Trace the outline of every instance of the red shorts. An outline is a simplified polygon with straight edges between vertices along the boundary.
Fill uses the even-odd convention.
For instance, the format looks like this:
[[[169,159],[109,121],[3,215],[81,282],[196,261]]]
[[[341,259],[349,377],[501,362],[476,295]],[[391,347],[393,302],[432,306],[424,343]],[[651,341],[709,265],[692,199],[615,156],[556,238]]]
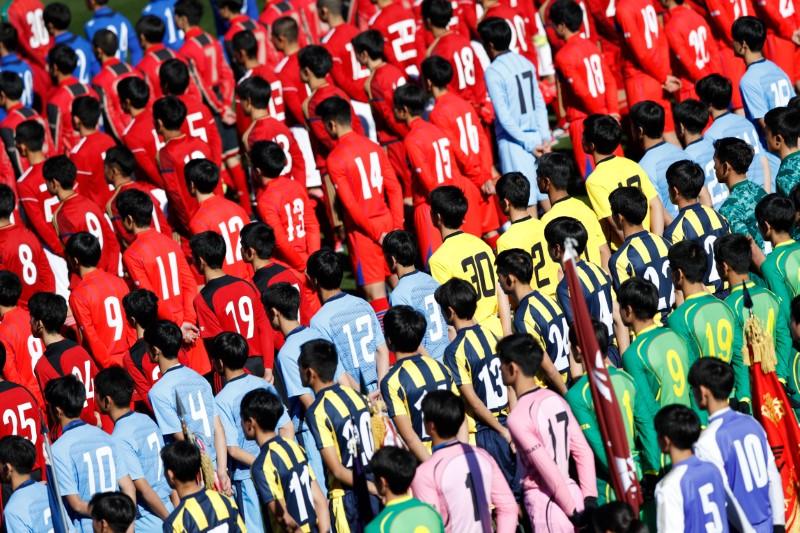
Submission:
[[[384,257],[381,245],[363,233],[354,229],[346,226],[346,230],[348,250],[357,286],[363,286],[375,283],[382,283],[391,275]],[[385,217],[389,220],[378,220],[372,219],[373,223],[387,233],[392,230],[391,217]]]
[[[630,107],[639,102],[647,100],[653,101],[659,104],[664,108],[665,114],[665,127],[664,131],[667,133],[675,131],[675,127],[672,113],[671,104],[666,98],[666,94],[662,87],[661,83],[651,76],[643,74],[626,76],[625,83],[625,87],[628,105]]]
[[[413,216],[415,233],[416,233],[419,251],[424,267],[428,267],[428,261],[431,256],[442,243],[441,235],[439,231],[433,226],[430,214],[431,205],[427,203],[423,203],[415,206]]]
[[[784,39],[773,34],[769,34],[766,42],[765,53],[766,57],[778,65],[787,75],[793,83],[800,79],[800,49],[792,41]]]
[[[731,105],[734,110],[743,108],[743,103],[739,89],[739,83],[744,73],[746,68],[742,59],[736,57],[732,49],[725,42],[718,42],[718,46],[720,51],[720,58],[723,70],[722,74],[729,79],[732,85],[732,98]]]

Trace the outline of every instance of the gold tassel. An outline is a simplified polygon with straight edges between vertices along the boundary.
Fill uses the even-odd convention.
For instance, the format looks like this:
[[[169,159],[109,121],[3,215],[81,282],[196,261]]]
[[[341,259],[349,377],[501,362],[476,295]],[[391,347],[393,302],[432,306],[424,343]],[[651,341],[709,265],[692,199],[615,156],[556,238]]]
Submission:
[[[215,473],[212,462],[208,454],[203,451],[201,454],[201,470],[203,478],[204,483],[207,490],[215,490]]]
[[[752,349],[752,361],[750,350],[744,349],[742,355],[745,366],[750,366],[754,363],[760,363],[764,373],[770,373],[775,371],[777,363],[774,342],[770,333],[764,328],[760,319],[752,313],[746,320],[744,330],[746,342]]]
[[[385,406],[382,400],[378,400],[370,405],[372,431],[374,446],[374,450],[376,451],[382,447],[387,433],[384,416]]]

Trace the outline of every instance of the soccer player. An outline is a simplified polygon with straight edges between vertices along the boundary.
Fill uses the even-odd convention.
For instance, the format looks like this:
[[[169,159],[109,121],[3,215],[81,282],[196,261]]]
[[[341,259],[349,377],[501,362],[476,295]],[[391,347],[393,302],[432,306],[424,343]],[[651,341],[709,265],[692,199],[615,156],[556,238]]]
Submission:
[[[127,371],[133,381],[135,390],[134,399],[138,408],[143,404],[141,412],[152,412],[147,394],[152,386],[160,376],[160,370],[157,365],[152,362],[147,352],[147,345],[143,338],[145,329],[151,326],[157,320],[158,300],[154,293],[145,289],[134,289],[121,300],[127,323],[135,330],[136,340],[129,350],[123,357],[122,367]]]
[[[114,429],[111,436],[119,454],[118,458],[126,467],[133,482],[137,495],[136,529],[142,531],[152,531],[161,528],[162,522],[173,508],[170,498],[170,489],[161,470],[160,452],[164,445],[162,433],[152,419],[148,415],[130,410],[134,389],[134,381],[124,369],[114,365],[99,372],[95,380],[95,393],[99,410],[110,417],[114,422]]]
[[[299,31],[298,22],[290,16],[282,16],[273,22],[271,26],[271,41],[274,47],[283,54],[282,60],[275,68],[275,75],[281,83],[286,111],[286,124],[291,127],[305,124],[302,104],[309,94],[308,88],[300,78],[298,56],[300,45],[298,41]]]
[[[753,16],[742,16],[735,21],[731,29],[734,53],[745,61],[746,69],[739,82],[739,89],[742,95],[746,115],[763,133],[764,123],[764,116],[770,109],[787,105],[790,99],[796,95],[792,81],[780,67],[764,57],[763,50],[767,37],[767,32],[764,22]]]
[[[73,33],[69,30],[72,20],[72,14],[68,5],[60,2],[54,2],[44,6],[42,19],[49,35],[53,38],[53,45],[64,44],[75,50],[78,57],[78,63],[73,74],[81,83],[88,84],[93,76],[99,71],[99,66],[93,54],[92,46],[83,36]]]
[[[71,105],[73,100],[80,96],[96,96],[94,90],[88,85],[79,81],[72,75],[78,64],[78,56],[67,44],[60,44],[53,47],[47,54],[48,71],[56,86],[49,96],[46,107],[47,117],[54,144],[55,151],[52,155],[69,152],[78,141],[78,132],[73,129],[71,114]]]
[[[132,65],[138,64],[142,57],[142,51],[131,23],[126,17],[107,6],[108,0],[87,0],[87,6],[93,13],[91,19],[85,23],[84,28],[87,39],[92,40],[95,33],[102,29],[108,29],[121,38],[117,55],[119,59]]]
[[[395,354],[397,361],[380,383],[381,394],[387,403],[387,412],[407,446],[421,463],[430,457],[431,440],[425,430],[420,409],[421,402],[428,393],[437,390],[450,390],[457,392],[456,386],[448,368],[419,350],[426,328],[425,317],[409,305],[396,305],[387,312],[384,322],[387,347]]]
[[[0,342],[0,399],[7,408],[13,415],[9,414],[0,427],[0,437],[14,436],[26,439],[34,446],[34,458],[31,470],[36,470],[36,476],[40,479],[45,465],[44,461],[43,440],[41,436],[41,430],[43,426],[42,411],[43,402],[41,392],[34,381],[32,389],[16,381],[8,380],[9,374],[13,374],[11,367],[17,363],[13,357],[9,358],[4,342]]]
[[[99,428],[84,422],[80,417],[82,409],[87,399],[86,390],[80,379],[72,374],[48,381],[44,393],[49,413],[62,429],[61,436],[53,443],[51,460],[56,473],[59,492],[64,500],[72,526],[79,532],[88,532],[92,529],[88,502],[95,493],[121,490],[133,499],[136,491],[130,476],[127,464],[113,438]]]
[[[252,276],[252,269],[241,257],[239,232],[251,217],[239,205],[218,194],[220,177],[219,168],[207,159],[195,159],[188,162],[184,169],[184,173],[189,194],[193,197],[198,206],[189,223],[189,230],[193,236],[210,230],[221,235],[224,239],[225,253],[223,268],[226,274],[237,277],[247,279]]]
[[[226,438],[227,451],[233,478],[232,482],[241,513],[249,531],[259,532],[265,530],[261,515],[259,500],[251,475],[250,469],[259,451],[255,443],[247,439],[243,429],[243,420],[240,414],[240,406],[245,395],[254,390],[265,390],[277,396],[277,390],[265,380],[246,371],[249,349],[247,340],[239,334],[228,331],[221,333],[212,339],[209,346],[209,351],[215,371],[224,379],[224,386],[215,397],[215,403]],[[281,435],[288,440],[294,439],[294,428],[288,416],[284,412],[277,422]]]
[[[144,14],[136,23],[135,29],[143,51],[142,60],[136,65],[136,69],[141,73],[155,99],[159,98],[164,95],[161,90],[159,71],[161,65],[167,60],[178,58],[176,51],[183,45],[183,32],[178,30],[171,32],[165,44],[165,38],[168,26],[174,28],[174,18],[172,14],[174,10],[174,2],[170,0],[165,0],[161,3],[169,4],[167,8],[169,15],[163,19],[153,14]],[[155,2],[151,2],[143,12],[147,11]],[[170,39],[177,39],[180,32],[180,42],[175,42]]]
[[[513,34],[510,24],[501,18],[489,17],[482,20],[478,27],[481,40],[492,62],[486,69],[485,75],[488,94],[495,110],[497,145],[502,173],[517,171],[523,172],[535,169],[537,157],[550,150],[551,135],[544,101],[537,82],[538,78],[535,65],[519,54],[509,50]],[[533,177],[526,176],[531,183],[529,207],[541,201],[545,205],[546,199],[533,181]]]
[[[12,24],[3,21],[0,25],[0,67],[4,71],[16,73],[23,81],[24,88],[21,100],[26,107],[32,107],[34,102],[34,80],[31,68],[28,61],[19,56],[16,50],[19,44],[17,31]],[[39,92],[40,99],[42,96],[42,89]]]
[[[489,530],[495,525],[497,533],[510,533],[516,530],[518,507],[503,474],[489,451],[457,441],[457,437],[465,421],[465,407],[460,397],[447,390],[430,392],[422,401],[423,418],[426,432],[431,436],[433,447],[432,456],[418,467],[412,483],[412,491],[420,500],[433,506],[442,517],[448,532]]]
[[[306,272],[322,303],[322,307],[311,319],[310,326],[321,332],[322,336],[332,342],[336,347],[343,369],[351,375],[364,393],[374,393],[377,389],[380,381],[387,373],[389,366],[388,352],[380,323],[372,306],[364,300],[340,290],[344,270],[339,256],[326,248],[316,252],[309,257]]]
[[[0,72],[0,105],[5,111],[6,115],[0,122],[0,135],[17,179],[31,166],[16,147],[14,136],[17,126],[27,120],[36,120],[46,129],[46,137],[47,153],[54,153],[53,142],[50,136],[47,123],[36,110],[22,105],[21,100],[23,88],[22,78],[12,72]]]
[[[683,241],[673,245],[668,255],[675,287],[683,292],[684,300],[668,317],[668,326],[680,336],[685,339],[689,349],[689,363],[694,364],[698,359],[708,357],[716,358],[734,367],[736,377],[735,398],[741,402],[750,402],[748,369],[743,365],[742,354],[742,330],[736,326],[737,322],[735,315],[728,305],[705,291],[704,276],[707,266],[706,253],[701,245],[694,241]]]
[[[247,528],[233,499],[222,493],[204,488],[198,481],[201,475],[201,452],[196,445],[185,441],[176,441],[165,446],[161,451],[161,457],[164,469],[164,474],[170,486],[178,495],[180,502],[164,522],[163,531],[170,533],[179,533],[190,530],[204,531],[212,531],[216,528],[231,533],[245,533]]]
[[[155,186],[163,189],[164,185],[157,163],[157,155],[163,143],[156,130],[153,115],[149,107],[151,89],[138,77],[129,77],[122,80],[117,87],[123,112],[130,114],[132,118],[128,127],[123,133],[121,143],[131,150],[136,158],[138,179],[146,181]]]
[[[704,173],[707,200],[714,209],[718,209],[729,193],[727,189],[717,181],[714,170],[713,159],[714,150],[712,141],[703,135],[703,131],[709,122],[710,114],[707,106],[695,99],[686,98],[673,107],[673,112],[676,124],[676,131],[684,150],[692,161],[700,166]],[[669,185],[669,178],[667,174],[667,180]]]
[[[356,496],[352,489],[354,482],[353,471],[354,449],[351,445],[352,439],[360,439],[361,464],[368,464],[374,451],[371,417],[367,399],[354,390],[334,382],[334,375],[341,359],[334,345],[326,340],[319,339],[305,342],[301,347],[298,363],[302,384],[314,391],[315,401],[307,408],[305,420],[309,427],[316,446],[320,451],[325,469],[332,526],[333,531],[345,533],[358,530],[364,526],[358,517]]]
[[[131,66],[121,61],[116,57],[120,39],[111,30],[101,29],[94,34],[92,41],[94,52],[101,66],[100,72],[92,78],[92,85],[95,89],[102,103],[103,121],[106,130],[117,139],[121,139],[124,132],[130,122],[130,117],[122,112],[117,87],[122,79],[133,76],[139,77],[140,73]]]
[[[137,509],[136,505],[130,497],[123,493],[119,492],[107,492],[103,493],[96,493],[91,499],[89,503],[89,509],[92,519],[92,526],[95,531],[102,533],[115,533],[127,531],[133,526],[137,515]]]
[[[124,319],[121,302],[124,296],[128,294],[129,288],[126,282],[116,275],[97,268],[101,255],[100,242],[91,233],[79,232],[72,235],[67,242],[65,249],[69,268],[77,277],[70,292],[69,305],[83,343],[98,365],[103,368],[122,364],[123,357],[135,341],[135,332]]]
[[[239,413],[246,438],[260,449],[252,464],[253,483],[260,503],[267,506],[272,519],[287,529],[330,531],[330,517],[326,499],[307,460],[305,450],[291,439],[284,438],[277,431],[279,422],[285,415],[284,408],[277,396],[263,389],[250,390],[242,399]],[[297,482],[299,478],[301,484],[298,491]]]
[[[223,45],[227,59],[234,64],[234,74],[237,79],[244,73],[236,67],[236,63],[232,61],[234,52],[233,39],[236,34],[242,31],[250,31],[255,36],[257,43],[257,51],[256,58],[260,64],[267,66],[269,42],[269,37],[267,28],[260,24],[246,13],[244,7],[245,0],[217,0],[217,11],[221,19],[227,22],[227,29],[224,34]]]
[[[106,152],[116,144],[113,138],[108,134],[98,130],[98,126],[101,113],[101,104],[97,99],[87,96],[82,96],[73,100],[71,108],[73,127],[78,131],[80,139],[72,148],[68,155],[77,170],[77,180],[76,187],[80,187],[80,193],[95,204],[101,207],[106,205],[112,194],[104,175],[104,160]]]
[[[728,518],[725,513],[731,514],[733,502],[727,506],[726,487],[719,472],[715,471],[712,464],[697,457],[693,452],[700,434],[700,421],[697,415],[689,408],[679,405],[667,405],[657,413],[654,422],[662,451],[669,455],[672,467],[669,473],[657,484],[655,492],[657,508],[658,531],[729,531]]]
[[[399,183],[387,156],[380,146],[354,131],[351,122],[351,106],[343,99],[335,96],[325,100],[317,106],[316,112],[322,121],[327,132],[337,143],[329,153],[326,164],[329,177],[336,191],[336,197],[342,207],[344,226],[348,244],[348,252],[356,279],[356,284],[363,289],[366,297],[380,317],[388,308],[385,287],[385,281],[390,275],[381,250],[381,241],[389,232],[403,227],[403,194]]]
[[[389,295],[390,306],[404,305],[413,307],[426,318],[426,329],[422,345],[429,356],[440,361],[449,342],[446,324],[440,308],[436,303],[434,294],[439,285],[429,274],[416,269],[415,264],[419,254],[412,233],[402,230],[391,231],[383,240],[382,246],[385,259],[390,271],[398,277],[398,282]]]
[[[147,57],[148,46],[143,41],[141,28],[139,23],[143,19],[151,17],[161,22],[163,29],[161,37],[147,41],[150,43],[163,43],[171,50],[179,50],[183,43],[184,37],[184,32],[177,28],[173,15],[175,2],[174,0],[150,0],[146,6],[142,9],[142,16],[136,24],[136,29],[139,40],[142,47],[144,56],[142,62]],[[148,22],[148,26],[154,23]]]
[[[415,12],[402,2],[397,0],[372,0],[379,10],[369,19],[367,26],[381,34],[385,42],[386,60],[399,68],[410,78],[419,78],[419,65],[425,54],[425,42],[417,34],[420,30],[420,25],[415,16]]]
[[[37,464],[37,454],[35,446],[29,440],[19,436],[7,435],[0,439],[0,464],[2,468],[0,475],[0,481],[9,485],[11,493],[4,504],[3,517],[3,525],[7,531],[30,531],[35,532],[52,530],[53,520],[58,520],[58,515],[54,516],[50,507],[49,494],[45,484],[37,481],[31,476]]]
[[[635,186],[641,189],[648,201],[648,212],[642,225],[656,235],[662,234],[665,223],[665,210],[662,202],[648,175],[640,165],[629,159],[615,154],[621,142],[622,128],[618,121],[609,115],[592,114],[585,119],[582,141],[584,151],[592,156],[594,163],[594,169],[585,182],[592,208],[601,224],[609,244],[620,246],[624,238],[621,229],[614,224],[608,197],[613,190],[624,185]]]
[[[285,150],[278,143],[271,141],[260,141],[251,146],[250,158],[254,171],[254,176],[261,183],[256,202],[256,210],[263,221],[273,229],[277,257],[295,270],[304,272],[309,256],[320,248],[320,228],[313,205],[303,182],[282,173],[289,163]]]
[[[760,267],[761,273],[769,288],[779,299],[784,310],[784,314],[788,316],[792,299],[800,293],[800,280],[791,274],[793,269],[792,265],[800,258],[800,245],[791,236],[791,232],[795,224],[796,213],[792,201],[774,193],[766,196],[756,205],[755,212],[759,230],[764,237],[773,246],[773,251],[767,255],[765,260]]]
[[[785,523],[781,476],[777,469],[775,459],[763,428],[753,417],[730,409],[729,399],[735,383],[734,372],[728,364],[713,358],[702,358],[691,367],[688,377],[697,405],[708,413],[708,424],[693,447],[699,458],[711,462],[718,468],[727,489],[738,504],[736,508],[744,527],[750,526],[756,531],[779,530]]]
[[[363,107],[369,99],[365,90],[365,82],[370,74],[369,70],[357,61],[355,57],[355,51],[351,42],[360,33],[357,28],[345,20],[343,13],[343,6],[341,0],[317,0],[317,10],[321,21],[327,24],[330,29],[319,41],[326,48],[333,58],[333,67],[330,73],[335,85],[343,90],[351,100],[358,101]]]
[[[511,39],[509,48],[512,52],[522,55],[534,65],[542,67],[539,77],[553,76],[551,53],[545,58],[540,58],[534,41],[535,35],[538,30],[537,23],[530,8],[523,4],[513,6],[509,3],[502,3],[498,0],[480,0],[484,11],[481,22],[490,18],[498,18],[506,21],[511,31]]]
[[[526,333],[532,335],[548,356],[541,364],[543,374],[553,388],[562,394],[567,393],[564,378],[569,367],[569,329],[565,316],[558,303],[551,297],[537,290],[533,290],[530,283],[533,276],[533,266],[530,254],[521,249],[510,249],[497,254],[496,267],[500,287],[509,296],[509,300],[516,306],[513,321],[513,325],[515,333]]]
[[[789,195],[800,180],[800,148],[797,141],[800,136],[800,110],[784,107],[777,107],[767,112],[764,117],[764,126],[767,148],[782,160],[776,178],[776,191],[785,196]]]
[[[281,122],[285,122],[285,115],[282,86],[280,81],[274,75],[274,65],[278,63],[279,59],[277,52],[268,40],[268,58],[266,63],[258,60],[259,43],[254,33],[248,30],[243,30],[234,35],[232,41],[232,60],[244,70],[243,75],[238,79],[236,92],[237,100],[237,129],[240,135],[244,134],[250,126],[251,118],[247,116],[248,112],[241,107],[243,96],[239,93],[242,83],[250,79],[259,78],[269,84],[271,94],[264,110],[268,110],[269,115]]]

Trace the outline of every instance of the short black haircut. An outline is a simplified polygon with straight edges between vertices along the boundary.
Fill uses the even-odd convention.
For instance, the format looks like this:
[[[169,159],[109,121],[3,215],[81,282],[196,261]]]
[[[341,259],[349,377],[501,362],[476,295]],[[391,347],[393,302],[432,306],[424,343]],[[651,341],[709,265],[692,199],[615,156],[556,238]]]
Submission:
[[[497,17],[490,17],[482,20],[478,26],[478,34],[485,47],[490,44],[494,47],[495,51],[500,52],[508,50],[510,46],[512,38],[512,32],[510,24],[504,19]]]
[[[273,22],[271,30],[273,36],[280,38],[284,38],[288,41],[294,43],[298,41],[299,28],[296,20],[290,16],[285,16],[279,18]]]
[[[74,163],[65,155],[55,155],[47,159],[42,166],[42,172],[44,180],[57,182],[63,189],[70,190],[74,188],[77,176],[77,169]]]
[[[695,83],[695,91],[701,102],[715,109],[724,110],[730,106],[732,95],[732,85],[730,80],[720,74],[715,73],[707,76],[699,80]]]
[[[0,72],[0,93],[4,94],[8,99],[16,101],[20,100],[24,91],[24,84],[22,78],[16,73],[9,71]]]
[[[503,364],[515,363],[519,367],[522,374],[528,377],[532,377],[536,376],[540,369],[544,356],[543,348],[539,344],[530,334],[524,333],[515,333],[501,339],[497,344],[496,350],[497,356]]]
[[[739,174],[745,174],[753,161],[754,155],[754,149],[744,140],[733,137],[725,137],[714,141],[714,148],[715,150],[714,157],[722,163],[728,163],[735,172]]]
[[[192,482],[196,480],[201,468],[201,453],[198,447],[194,444],[184,440],[178,440],[164,446],[161,451],[161,457],[163,465],[165,471],[171,471],[176,479],[181,482]]]
[[[448,308],[452,308],[457,317],[464,320],[468,320],[473,318],[477,307],[478,295],[474,287],[468,282],[459,278],[452,278],[437,288],[434,294],[435,299],[444,312]]]
[[[104,163],[105,167],[110,168],[117,168],[123,176],[132,176],[136,170],[137,165],[135,157],[130,149],[123,145],[115,145],[107,150],[105,154]]]
[[[289,320],[297,320],[300,303],[300,294],[297,288],[286,282],[280,282],[269,285],[262,293],[262,301],[265,309],[275,309],[282,315]]]
[[[178,0],[175,4],[175,15],[178,16],[186,17],[189,24],[195,26],[199,24],[203,15],[203,4],[198,0]]]
[[[324,100],[315,107],[315,112],[321,119],[325,123],[331,121],[338,123],[336,124],[351,126],[351,111],[350,104],[343,98],[337,96],[333,96]]]
[[[81,96],[72,101],[71,110],[72,115],[80,119],[83,125],[89,128],[97,128],[101,114],[101,106],[99,100],[91,96]]]
[[[48,381],[44,389],[44,395],[47,405],[54,410],[59,407],[67,418],[76,418],[80,416],[86,399],[86,391],[82,382],[74,374],[69,374]]]
[[[658,290],[654,284],[646,278],[640,277],[632,277],[623,282],[617,292],[618,304],[621,309],[630,306],[635,317],[640,320],[652,319],[658,311],[658,301],[659,299]]]
[[[522,283],[529,284],[533,275],[533,267],[531,254],[524,250],[519,248],[511,248],[503,251],[498,254],[495,261],[497,273],[504,276],[512,275]]]
[[[44,292],[37,292],[31,296],[28,302],[28,309],[32,320],[37,321],[41,321],[43,326],[46,331],[51,333],[58,332],[64,324],[66,320],[68,310],[66,301],[63,296],[54,293]]]
[[[15,435],[6,435],[0,439],[0,465],[6,464],[10,464],[18,473],[23,475],[31,473],[36,463],[36,449],[33,443],[29,440],[23,437]]]
[[[393,230],[386,235],[382,243],[383,254],[387,258],[393,258],[401,265],[405,267],[413,267],[418,256],[418,249],[414,235],[407,231],[403,230]]]
[[[791,200],[777,193],[771,193],[762,198],[757,204],[755,210],[755,216],[760,228],[766,230],[765,221],[771,227],[777,231],[784,233],[790,233],[795,224],[795,218],[797,210]]]
[[[55,2],[45,6],[43,12],[43,19],[46,25],[51,23],[55,29],[61,31],[68,30],[72,20],[70,7],[62,2]]]
[[[589,144],[593,145],[595,150],[601,154],[612,154],[620,144],[622,137],[622,128],[618,121],[610,115],[592,114],[587,117],[584,122],[583,140]]]
[[[288,163],[288,159],[282,147],[273,141],[262,140],[254,143],[251,148],[250,153],[251,164],[263,174],[266,178],[276,178],[281,175]]]
[[[692,199],[698,198],[703,188],[705,181],[705,174],[702,168],[695,162],[691,160],[680,160],[673,163],[667,168],[666,175],[666,179],[669,187],[674,187],[683,198]]]
[[[465,418],[465,409],[464,404],[461,398],[449,390],[436,390],[428,393],[424,398],[422,402],[423,422],[431,422],[439,435],[441,439],[450,439],[456,436]]]
[[[135,289],[123,297],[122,302],[122,306],[127,318],[134,321],[145,330],[149,328],[157,319],[158,298],[152,291],[145,289]]]
[[[105,521],[111,529],[112,533],[126,533],[133,523],[137,515],[137,510],[136,506],[129,496],[121,492],[108,492],[104,493],[97,493],[93,495],[89,503],[90,514],[94,520]]]
[[[571,184],[576,183],[578,174],[573,158],[567,154],[562,152],[550,152],[544,154],[538,158],[536,173],[538,178],[547,178],[557,190],[562,191],[568,190]],[[559,0],[558,3],[562,2],[568,0]]]
[[[661,408],[655,416],[654,420],[654,424],[656,432],[659,437],[666,437],[670,439],[671,443],[679,449],[684,450],[691,450],[694,444],[698,439],[700,435],[701,429],[700,421],[696,413],[690,408],[680,404],[672,404]]]
[[[130,76],[119,81],[117,85],[117,89],[121,103],[128,100],[133,107],[137,109],[142,109],[146,107],[150,97],[150,90],[148,84],[142,79],[136,76]]]
[[[307,274],[313,280],[322,288],[328,290],[334,290],[340,288],[343,277],[343,268],[341,259],[337,254],[329,249],[320,249],[313,253],[307,260]]]
[[[306,68],[317,78],[323,78],[331,71],[333,64],[333,60],[331,55],[326,48],[320,45],[307,45],[300,50],[298,54],[298,62],[301,69]]]
[[[16,206],[16,200],[14,192],[7,184],[0,184],[0,218],[7,219],[11,216]]]
[[[759,52],[763,49],[767,35],[765,24],[759,18],[752,16],[742,16],[734,21],[731,30],[731,35],[734,42],[744,42],[752,52]]]
[[[175,96],[184,94],[188,87],[190,82],[190,77],[188,67],[182,60],[174,58],[166,60],[159,68],[159,80],[162,91],[165,95],[173,95]]]
[[[25,145],[30,151],[39,152],[43,149],[45,138],[45,130],[43,125],[38,120],[30,119],[20,123],[16,128],[15,133],[15,143]]]
[[[184,168],[184,173],[187,185],[191,183],[202,194],[210,194],[214,192],[217,187],[220,178],[219,167],[209,160],[204,158],[200,159],[194,159],[188,162]]]
[[[693,134],[700,134],[708,123],[710,115],[708,105],[696,99],[687,99],[678,103],[673,106],[673,115],[675,122],[679,124],[687,131]]]
[[[553,3],[549,13],[550,22],[555,26],[563,23],[569,31],[576,32],[580,29],[583,23],[584,14],[582,9],[578,3],[572,0],[558,0]]]
[[[22,285],[20,280],[16,273],[8,270],[0,270],[0,305],[7,307],[12,307],[16,306],[21,295],[22,291]],[[28,305],[30,306],[30,301]]]
[[[683,240],[673,245],[668,252],[668,257],[672,271],[673,272],[680,270],[688,281],[694,283],[699,283],[703,281],[708,269],[707,258],[707,254],[702,245],[693,240]]]
[[[644,194],[638,187],[632,186],[619,187],[610,193],[609,200],[612,214],[624,217],[626,221],[631,224],[638,225],[642,224],[647,215],[648,209],[648,204],[647,199]]]
[[[142,228],[151,226],[154,206],[151,197],[145,192],[137,189],[129,188],[118,194],[115,200],[120,219],[124,219],[130,216],[137,227]]]
[[[236,33],[231,40],[231,44],[234,51],[243,51],[247,57],[252,59],[257,57],[259,45],[254,33],[250,30],[243,30]]]
[[[8,22],[0,22],[0,44],[6,47],[6,49],[12,52],[17,50],[19,44],[18,33],[13,25]]]
[[[130,405],[134,390],[134,382],[131,376],[124,368],[114,365],[99,371],[94,378],[95,394],[97,398],[110,397],[115,406],[124,408]]]
[[[362,32],[355,36],[351,42],[357,55],[365,51],[371,60],[385,59],[384,46],[385,41],[383,35],[378,30],[371,29]]]
[[[724,263],[735,272],[738,274],[747,274],[751,263],[752,257],[750,242],[747,236],[739,234],[727,234],[717,239],[714,243],[714,254],[717,265]]]
[[[496,194],[500,200],[508,200],[512,207],[519,209],[524,209],[528,207],[530,196],[530,189],[531,185],[525,175],[518,171],[514,171],[503,174],[496,183]]]
[[[276,431],[277,424],[284,411],[284,407],[279,399],[276,395],[264,388],[257,388],[245,394],[240,403],[240,416],[241,420],[253,419],[261,430],[266,431]]]
[[[422,62],[421,67],[423,77],[430,82],[435,87],[443,89],[447,87],[453,79],[454,73],[453,67],[448,60],[438,55],[431,55]],[[442,1],[449,6],[449,1],[439,0],[434,1]]]
[[[275,237],[273,229],[263,222],[257,221],[246,224],[240,231],[240,242],[243,247],[255,250],[256,256],[260,259],[265,260],[271,258],[275,245]]]
[[[421,7],[422,20],[428,20],[434,28],[446,29],[453,15],[453,8],[450,0],[423,0]]]
[[[591,321],[594,333],[600,352],[607,355],[610,344],[609,331],[605,324],[594,318]],[[577,335],[577,329],[573,327],[570,327],[569,332],[569,339],[572,346],[579,346]],[[588,357],[585,354],[584,357]]]
[[[112,31],[104,28],[97,31],[95,33],[92,37],[92,44],[94,48],[98,48],[107,56],[115,56],[119,47],[119,40],[116,34]]]
[[[182,343],[182,333],[179,327],[175,323],[165,320],[158,320],[145,330],[144,335],[144,339],[148,346],[158,348],[162,353],[166,359],[174,360],[177,359]]]
[[[225,260],[227,249],[226,243],[223,237],[218,233],[211,231],[204,231],[191,237],[189,244],[195,261],[204,260],[209,267],[213,269],[217,269],[221,268]]]
[[[468,210],[468,201],[463,191],[458,187],[451,185],[442,185],[430,192],[429,199],[432,215],[438,215],[441,219],[445,227],[449,229],[459,229],[463,223]]]
[[[398,110],[406,108],[412,116],[421,116],[425,110],[429,99],[425,91],[421,88],[413,84],[399,85],[394,91],[393,107]]]
[[[774,135],[780,135],[788,148],[796,148],[798,145],[798,139],[800,136],[800,110],[787,107],[777,107],[767,112],[764,118],[766,129]]]
[[[586,229],[580,221],[574,218],[563,216],[551,220],[546,226],[544,230],[544,235],[549,247],[557,245],[565,249],[567,239],[573,239],[575,242],[575,250],[578,255],[583,254],[586,248],[588,237],[588,233]]]
[[[99,240],[93,235],[87,232],[79,232],[71,235],[66,244],[65,249],[66,255],[76,260],[82,267],[96,267],[100,260],[101,256],[101,248]]]
[[[333,381],[338,365],[338,355],[335,346],[329,341],[322,339],[314,339],[302,344],[300,350],[300,355],[298,359],[298,366],[301,370],[306,369],[312,369],[319,375],[320,379],[326,382]]]
[[[78,58],[76,52],[69,46],[65,44],[56,44],[49,52],[47,58],[48,64],[62,74],[67,75],[71,74],[74,71],[78,64]]]
[[[226,331],[218,334],[212,339],[208,350],[210,357],[214,360],[220,360],[226,368],[233,370],[241,370],[245,365],[249,356],[249,346],[247,340],[240,333]]]
[[[169,130],[175,131],[180,130],[186,118],[187,110],[186,106],[181,100],[174,96],[164,96],[156,101],[153,106],[153,117],[155,122],[161,121],[164,127]]]
[[[630,117],[634,127],[641,128],[645,136],[654,139],[662,137],[665,126],[665,112],[663,107],[654,101],[646,100],[637,103],[632,106],[630,110]]]
[[[260,110],[268,109],[272,91],[270,83],[266,80],[259,76],[251,76],[238,85],[236,90],[240,99],[244,100],[248,100],[253,107]]]
[[[164,39],[166,29],[166,25],[162,19],[154,15],[144,15],[136,22],[135,27],[136,34],[143,37],[148,43],[161,43]]]
[[[218,0],[218,8],[226,8],[235,13],[237,13],[241,11],[244,4],[244,0]]]
[[[418,464],[418,460],[412,453],[405,449],[395,446],[385,446],[376,451],[370,460],[369,467],[375,477],[383,478],[386,482],[390,490],[394,494],[405,494],[409,489],[414,478]]]
[[[412,353],[418,350],[424,338],[427,326],[426,319],[420,312],[408,305],[398,305],[390,308],[385,314],[383,323],[387,346],[392,351],[402,353]]]

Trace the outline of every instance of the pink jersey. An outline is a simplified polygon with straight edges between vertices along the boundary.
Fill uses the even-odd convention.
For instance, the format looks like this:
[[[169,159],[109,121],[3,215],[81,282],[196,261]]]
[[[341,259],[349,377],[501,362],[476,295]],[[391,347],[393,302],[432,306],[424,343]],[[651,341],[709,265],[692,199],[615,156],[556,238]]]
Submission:
[[[488,451],[453,440],[435,450],[430,458],[418,467],[411,487],[416,498],[435,507],[442,517],[447,533],[487,533],[492,531],[492,519],[490,506],[494,507],[497,533],[513,533],[517,526],[517,504],[502,472]]]

